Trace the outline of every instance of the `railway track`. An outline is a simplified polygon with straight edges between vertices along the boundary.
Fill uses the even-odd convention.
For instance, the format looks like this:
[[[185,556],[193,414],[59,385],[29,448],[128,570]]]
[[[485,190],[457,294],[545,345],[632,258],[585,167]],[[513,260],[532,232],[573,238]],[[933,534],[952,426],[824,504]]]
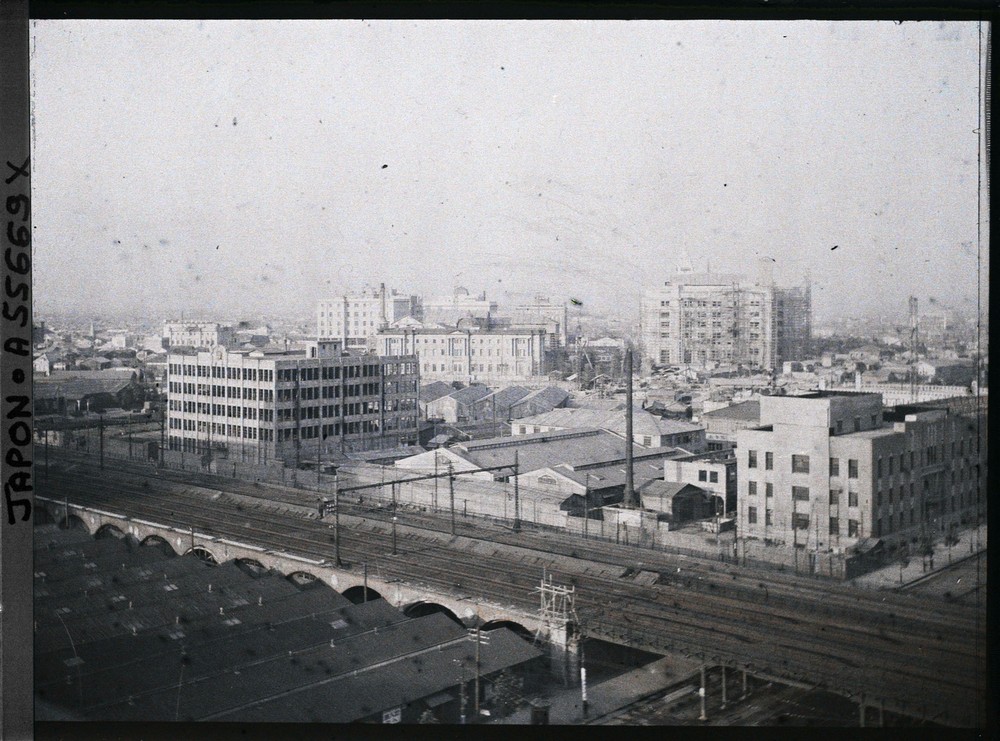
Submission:
[[[407,511],[399,556],[391,556],[389,526],[382,517],[345,507],[351,514],[341,514],[341,557],[354,562],[366,561],[387,576],[445,591],[478,594],[492,602],[536,610],[534,591],[543,567],[554,574],[556,580],[577,585],[577,610],[587,634],[662,651],[672,650],[797,678],[820,677],[819,684],[836,689],[854,689],[913,706],[948,707],[971,723],[975,671],[985,672],[985,659],[970,640],[976,616],[960,606],[939,605],[931,609],[906,595],[829,590],[812,583],[800,589],[794,580],[765,581],[751,572],[643,550],[643,567],[668,574],[667,582],[646,587],[621,579],[613,569],[593,569],[593,562],[618,566],[636,561],[609,544],[572,542],[578,558],[565,558],[565,539],[508,534],[496,539],[517,547],[495,550],[489,559],[462,552],[459,568],[446,524],[422,529],[414,527]],[[68,491],[74,500],[177,524],[178,510],[183,510],[185,522],[207,532],[325,558],[334,556],[328,523],[237,508],[188,490],[177,490],[177,477],[148,478],[145,485],[132,474],[113,471],[97,472],[80,463],[71,472],[52,470],[50,495]],[[228,480],[212,477],[210,489],[229,492]]]

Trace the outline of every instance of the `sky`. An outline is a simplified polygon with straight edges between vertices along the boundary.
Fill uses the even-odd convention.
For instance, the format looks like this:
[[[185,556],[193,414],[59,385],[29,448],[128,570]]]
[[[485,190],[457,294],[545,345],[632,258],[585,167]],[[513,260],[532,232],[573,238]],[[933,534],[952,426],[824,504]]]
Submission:
[[[988,223],[978,237],[980,26],[972,23],[665,21],[47,21],[32,22],[32,148],[35,310],[233,317],[310,313],[318,299],[382,282],[405,293],[448,294],[458,285],[502,302],[542,294],[637,322],[640,293],[667,279],[681,265],[754,275],[766,260],[780,284],[812,283],[815,320],[847,315],[905,313],[907,296],[974,313],[977,269],[988,284]]]

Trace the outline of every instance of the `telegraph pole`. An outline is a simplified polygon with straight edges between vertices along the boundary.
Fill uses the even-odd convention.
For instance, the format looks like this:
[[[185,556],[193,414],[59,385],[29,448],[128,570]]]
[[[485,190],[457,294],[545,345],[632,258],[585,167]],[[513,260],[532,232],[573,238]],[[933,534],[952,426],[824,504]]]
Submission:
[[[626,476],[624,498],[624,506],[629,509],[635,509],[638,505],[634,488],[633,463],[633,397],[632,393],[633,359],[632,349],[630,345],[626,350],[625,359],[626,393],[626,429],[625,452]]]
[[[433,504],[433,509],[436,513],[438,505],[438,487],[439,485],[438,481],[439,471],[438,451],[435,447],[434,454],[434,481]]]
[[[100,467],[103,471],[104,465],[104,432],[103,413],[99,413],[99,445]]]
[[[161,408],[160,413],[161,418],[160,421],[160,447],[158,461],[161,468],[164,464],[165,430],[166,410]]]
[[[512,528],[514,532],[519,532],[521,529],[521,525],[519,509],[519,463],[518,450],[515,448],[515,460],[514,467],[515,471],[514,490],[514,522]]]
[[[451,534],[456,535],[455,513],[454,500],[454,479],[452,463],[448,461],[449,491],[451,516]]]
[[[340,550],[340,544],[341,540],[340,535],[339,498],[339,485],[338,476],[335,472],[334,477],[334,500],[335,522],[335,560],[338,567],[342,566]],[[367,601],[367,572],[366,570],[365,591]]]

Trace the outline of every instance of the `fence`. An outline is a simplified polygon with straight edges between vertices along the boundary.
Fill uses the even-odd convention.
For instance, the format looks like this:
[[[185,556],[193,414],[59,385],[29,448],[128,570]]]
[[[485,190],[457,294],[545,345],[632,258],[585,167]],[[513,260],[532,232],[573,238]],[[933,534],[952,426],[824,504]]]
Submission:
[[[634,511],[624,512],[613,507],[594,507],[588,520],[559,509],[566,495],[532,487],[518,486],[519,519],[523,525],[579,537],[582,542],[588,540],[604,541],[640,551],[647,550],[696,558],[709,558],[724,563],[833,579],[853,578],[874,566],[839,554],[794,552],[743,540],[735,550],[733,534],[720,535],[669,530],[667,523],[658,520],[655,513]],[[336,485],[342,489],[354,486],[376,485],[346,494],[356,502],[388,506],[395,500],[398,507],[441,513],[452,512],[451,490],[446,472],[438,479],[404,481],[417,473],[376,464],[354,463],[340,468],[335,484],[332,476],[288,468],[278,460],[264,464],[248,463],[213,455],[210,459],[191,453],[164,449],[162,464],[142,446],[123,442],[116,446],[105,440],[104,457],[109,460],[144,461],[150,466],[202,474],[213,474],[245,481],[290,487],[332,498]],[[464,519],[479,519],[513,527],[515,517],[514,484],[473,479],[456,474],[453,481],[454,513]],[[63,446],[97,459],[98,445],[76,446],[68,436]]]

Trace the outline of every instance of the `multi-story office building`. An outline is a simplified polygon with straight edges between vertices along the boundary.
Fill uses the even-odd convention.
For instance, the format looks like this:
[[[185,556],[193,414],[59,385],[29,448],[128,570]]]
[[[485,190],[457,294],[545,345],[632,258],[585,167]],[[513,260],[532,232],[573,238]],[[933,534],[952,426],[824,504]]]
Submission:
[[[473,326],[462,328],[439,328],[387,329],[379,332],[376,338],[376,352],[381,356],[414,355],[418,358],[421,378],[427,381],[438,380],[471,383],[498,384],[545,380],[551,368],[550,358],[546,350],[546,332],[542,329],[491,329]]]
[[[234,343],[234,331],[232,327],[215,322],[165,321],[162,335],[166,342],[168,347],[183,347],[210,348],[215,346],[232,347]]]
[[[404,446],[417,444],[417,391],[419,378],[416,357],[383,357],[342,353],[337,342],[312,342],[301,352],[232,351],[222,348],[168,354],[168,432],[170,449],[198,452],[219,451],[232,458],[260,463],[273,459],[313,458],[320,452],[332,453]]]
[[[489,319],[497,313],[497,303],[486,299],[486,293],[475,296],[471,295],[467,289],[458,286],[452,295],[423,298],[423,320],[428,323],[439,323],[449,325],[453,325],[463,319],[471,318],[482,319]]]
[[[347,350],[367,349],[371,340],[379,330],[407,316],[419,318],[421,314],[421,305],[418,297],[399,294],[394,290],[387,292],[383,283],[378,288],[319,301],[317,307],[317,337],[321,340],[339,340]]]
[[[641,306],[641,333],[647,365],[691,365],[701,367],[720,364],[743,364],[758,368],[773,369],[786,360],[800,359],[808,352],[811,335],[811,300],[809,288],[778,288],[767,280],[751,282],[739,275],[681,272],[659,286],[644,293]]]
[[[815,563],[864,542],[874,545],[879,539],[887,549],[940,534],[961,521],[974,520],[985,495],[985,422],[976,418],[974,410],[949,401],[883,409],[880,394],[820,391],[799,396],[763,396],[760,400],[760,426],[737,431],[738,485],[738,541],[746,553],[762,556],[761,544],[802,550],[802,565]]]
[[[537,297],[532,302],[513,305],[510,309],[510,318],[511,326],[518,327],[537,326],[546,328],[549,332],[554,347],[566,347],[568,340],[568,310],[565,303],[555,303],[545,297]]]

